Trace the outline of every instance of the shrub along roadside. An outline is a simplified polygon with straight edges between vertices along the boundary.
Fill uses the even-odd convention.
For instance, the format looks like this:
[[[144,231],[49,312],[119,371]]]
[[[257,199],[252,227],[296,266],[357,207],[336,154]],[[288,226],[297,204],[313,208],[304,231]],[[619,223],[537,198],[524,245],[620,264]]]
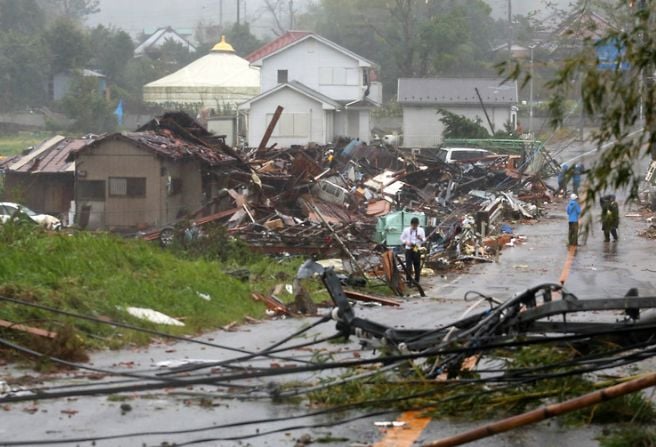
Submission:
[[[299,261],[280,264],[258,257],[256,262],[259,281],[242,281],[226,273],[227,264],[197,257],[184,259],[151,243],[135,240],[126,240],[112,235],[81,232],[51,234],[25,224],[0,225],[0,295],[17,298],[87,315],[125,322],[174,334],[197,334],[204,330],[214,329],[234,321],[241,321],[247,316],[262,317],[265,307],[249,298],[252,290],[270,292],[261,288],[270,284],[270,278],[287,277],[297,268]],[[0,319],[51,330],[63,335],[49,350],[75,360],[86,348],[119,347],[130,343],[143,344],[151,338],[133,331],[64,317],[25,306],[0,302]],[[156,325],[130,316],[124,309],[129,306],[150,308],[183,321],[184,327]],[[14,330],[0,329],[0,336],[43,350],[45,341]]]

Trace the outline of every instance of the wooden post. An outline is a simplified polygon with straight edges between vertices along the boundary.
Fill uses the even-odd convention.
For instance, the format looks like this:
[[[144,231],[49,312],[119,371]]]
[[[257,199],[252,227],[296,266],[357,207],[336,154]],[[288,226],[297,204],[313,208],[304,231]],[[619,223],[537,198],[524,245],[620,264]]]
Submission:
[[[271,136],[277,124],[284,109],[282,106],[278,106],[275,111],[271,121],[268,126],[262,139],[258,147],[257,152],[259,154],[265,152],[267,146]]]
[[[457,446],[537,422],[566,413],[582,409],[615,398],[651,387],[656,385],[656,373],[650,373],[640,378],[606,388],[575,398],[562,402],[541,407],[535,410],[485,425],[461,434],[424,444],[423,447],[450,447]]]
[[[317,207],[312,203],[310,205],[324,225],[330,232],[342,249],[347,255],[351,261],[354,268],[361,274],[365,281],[369,282],[368,281],[365,273],[361,266],[360,266],[352,253],[337,233],[327,221]]]

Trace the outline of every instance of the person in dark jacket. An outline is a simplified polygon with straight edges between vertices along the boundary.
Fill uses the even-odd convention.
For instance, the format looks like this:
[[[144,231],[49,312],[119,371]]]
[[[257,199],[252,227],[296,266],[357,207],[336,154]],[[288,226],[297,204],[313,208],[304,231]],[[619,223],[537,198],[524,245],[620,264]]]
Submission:
[[[568,241],[570,246],[578,246],[578,241],[579,219],[581,212],[581,208],[578,202],[578,196],[575,194],[571,194],[569,202],[567,206],[566,211],[568,215],[569,230],[569,234]]]
[[[557,177],[558,183],[558,189],[557,194],[561,194],[559,193],[566,194],[567,186],[567,173],[569,169],[569,166],[565,163],[563,163]]]
[[[604,241],[609,243],[611,234],[614,241],[618,241],[618,235],[617,231],[619,224],[619,208],[615,196],[611,194],[603,197],[600,199],[602,210],[601,220],[602,224],[602,228],[604,235]]]
[[[576,163],[573,169],[572,181],[573,187],[573,192],[574,194],[578,194],[581,182],[581,179],[584,172],[584,165],[581,163]]]

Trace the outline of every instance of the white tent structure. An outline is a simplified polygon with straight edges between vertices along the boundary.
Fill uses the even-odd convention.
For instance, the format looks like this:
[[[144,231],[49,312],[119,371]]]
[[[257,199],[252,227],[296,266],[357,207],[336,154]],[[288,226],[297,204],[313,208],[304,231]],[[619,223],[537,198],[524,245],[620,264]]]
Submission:
[[[259,69],[251,67],[248,61],[236,55],[232,46],[222,36],[221,41],[206,55],[177,71],[165,77],[145,85],[143,91],[145,102],[163,105],[198,105],[204,108],[212,109],[218,112],[228,109],[236,109],[237,105],[252,98],[260,93],[260,76]]]

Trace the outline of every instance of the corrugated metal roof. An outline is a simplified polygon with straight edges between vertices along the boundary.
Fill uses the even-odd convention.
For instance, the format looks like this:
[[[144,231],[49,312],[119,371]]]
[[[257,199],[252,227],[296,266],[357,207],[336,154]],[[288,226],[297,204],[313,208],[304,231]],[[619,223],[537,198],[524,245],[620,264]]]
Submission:
[[[11,164],[7,167],[7,172],[25,173],[34,174],[52,174],[74,172],[74,161],[67,161],[70,153],[78,150],[92,141],[88,139],[76,139],[57,136],[43,143],[26,155],[17,157],[13,159]]]
[[[252,63],[269,55],[312,33],[305,31],[289,31],[276,39],[268,43],[256,50],[246,56],[245,59]]]
[[[188,141],[178,137],[171,131],[167,129],[161,129],[157,131],[129,132],[111,134],[101,138],[88,145],[82,147],[73,153],[80,153],[86,150],[92,149],[98,145],[111,140],[122,140],[134,143],[141,148],[163,157],[178,161],[189,160],[200,160],[212,166],[228,163],[236,162],[236,159],[219,151],[210,147]]]
[[[33,149],[25,155],[12,158],[10,162],[7,166],[7,171],[16,171],[20,169],[25,165],[31,163],[32,161],[40,156],[52,147],[65,139],[65,136],[58,135],[40,143]]]
[[[485,104],[496,104],[509,105],[518,103],[518,91],[516,81],[503,82],[504,78],[401,78],[398,82],[398,102],[402,104],[429,105],[459,105],[478,104],[479,101],[474,88],[478,89]]]
[[[67,161],[69,154],[73,151],[75,151],[88,144],[94,140],[82,139],[68,139],[61,142],[54,147],[46,154],[41,158],[36,161],[28,171],[35,174],[42,173],[52,173],[75,172],[75,162]]]

